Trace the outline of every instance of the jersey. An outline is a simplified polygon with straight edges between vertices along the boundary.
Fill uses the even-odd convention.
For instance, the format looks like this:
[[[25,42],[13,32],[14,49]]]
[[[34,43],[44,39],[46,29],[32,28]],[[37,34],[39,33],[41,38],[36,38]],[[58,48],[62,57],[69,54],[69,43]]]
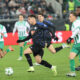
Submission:
[[[46,36],[48,36],[48,34],[47,35],[45,33],[47,33],[48,29],[46,25],[45,26],[43,26],[43,23],[40,23],[41,24],[37,23],[35,25],[33,25],[33,29],[32,29],[32,32],[34,30],[36,32],[32,35],[30,31],[29,36],[27,36],[28,37],[22,40],[21,40],[23,43],[25,41],[31,39],[32,37],[33,43],[36,46],[38,47],[38,46],[42,48],[44,48],[45,47],[46,39],[45,38],[46,38]],[[46,32],[44,33],[44,32]],[[46,35],[46,36],[45,36]]]
[[[55,37],[55,25],[50,21],[44,20],[43,23],[47,25],[49,29],[50,33],[51,31],[52,37]]]
[[[5,27],[4,26],[0,24],[0,41],[4,41],[4,37],[7,37],[7,33]],[[3,37],[1,34],[2,32],[4,35]]]
[[[41,27],[45,27],[46,28],[40,31],[44,31],[42,32],[43,34],[43,39],[45,42],[46,43],[51,43],[51,39],[52,37],[50,33],[52,33],[49,28],[49,26],[43,23],[39,22],[37,22],[37,24],[43,26]]]
[[[80,19],[77,19],[77,20],[73,22],[71,29],[72,30],[72,34],[71,38],[75,39],[74,40],[74,44],[80,43]]]
[[[18,36],[21,37],[28,36],[27,31],[29,31],[30,27],[30,26],[27,21],[17,21],[15,24],[13,31],[13,36],[17,29],[18,33]]]

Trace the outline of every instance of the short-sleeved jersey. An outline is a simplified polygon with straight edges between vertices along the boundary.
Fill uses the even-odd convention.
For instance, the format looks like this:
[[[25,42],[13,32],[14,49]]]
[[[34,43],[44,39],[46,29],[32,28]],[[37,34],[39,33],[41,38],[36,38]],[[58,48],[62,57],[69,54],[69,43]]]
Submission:
[[[15,24],[13,31],[13,36],[17,29],[18,33],[18,36],[21,37],[29,35],[27,33],[28,30],[29,32],[30,26],[27,21],[17,21]]]
[[[4,41],[4,38],[3,37],[7,37],[7,33],[5,27],[4,26],[0,24],[0,41]],[[2,32],[4,35],[4,36],[1,35]]]
[[[71,38],[74,38],[74,44],[80,43],[80,19],[78,17],[77,20],[73,22],[71,29],[72,30],[72,34]]]

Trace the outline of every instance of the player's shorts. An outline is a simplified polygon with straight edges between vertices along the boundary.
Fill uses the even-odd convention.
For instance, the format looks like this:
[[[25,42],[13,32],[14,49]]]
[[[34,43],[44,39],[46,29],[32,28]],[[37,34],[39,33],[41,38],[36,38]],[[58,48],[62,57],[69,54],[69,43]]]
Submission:
[[[26,36],[22,36],[24,37],[19,37],[19,40],[22,40],[26,38]],[[25,44],[29,41],[25,41],[24,44]]]
[[[31,46],[30,47],[31,51],[32,49],[33,55],[34,57],[38,55],[43,56],[44,52],[42,48],[38,46],[33,45]]]
[[[26,38],[26,36],[22,36],[24,37],[19,37],[19,40],[22,40]]]
[[[47,42],[47,47],[48,49],[51,44],[51,42],[50,42],[48,44]]]
[[[3,51],[4,46],[4,42],[2,41],[0,41],[0,49],[2,49]]]
[[[78,44],[73,44],[72,48],[70,52],[73,52],[77,54],[77,55],[80,54],[80,43],[76,43]]]

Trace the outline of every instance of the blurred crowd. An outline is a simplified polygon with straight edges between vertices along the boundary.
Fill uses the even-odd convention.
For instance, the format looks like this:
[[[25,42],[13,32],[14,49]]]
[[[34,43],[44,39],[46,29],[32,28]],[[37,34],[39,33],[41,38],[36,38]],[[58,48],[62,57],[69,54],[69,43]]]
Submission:
[[[47,16],[52,19],[52,15],[55,14],[52,6],[50,2],[50,4],[47,4],[45,0],[0,0],[0,19],[9,19],[7,18],[13,19],[17,18],[19,14],[24,14],[27,18],[28,14],[36,14],[40,12],[42,12],[46,18]]]

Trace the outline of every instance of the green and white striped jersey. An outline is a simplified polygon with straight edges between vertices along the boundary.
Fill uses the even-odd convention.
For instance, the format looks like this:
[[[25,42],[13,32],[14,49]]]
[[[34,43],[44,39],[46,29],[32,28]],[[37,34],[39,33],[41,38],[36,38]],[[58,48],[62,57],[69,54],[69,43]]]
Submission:
[[[4,37],[7,37],[7,33],[5,27],[4,26],[0,24],[0,41],[4,41]],[[1,34],[2,32],[4,35],[3,37]]]
[[[18,36],[21,37],[29,35],[27,33],[28,30],[30,30],[30,26],[27,21],[17,21],[15,24],[13,31],[13,36],[17,29],[18,33]]]
[[[74,44],[80,43],[80,19],[78,17],[77,20],[73,22],[71,29],[72,30],[72,34],[71,38],[74,38]]]

